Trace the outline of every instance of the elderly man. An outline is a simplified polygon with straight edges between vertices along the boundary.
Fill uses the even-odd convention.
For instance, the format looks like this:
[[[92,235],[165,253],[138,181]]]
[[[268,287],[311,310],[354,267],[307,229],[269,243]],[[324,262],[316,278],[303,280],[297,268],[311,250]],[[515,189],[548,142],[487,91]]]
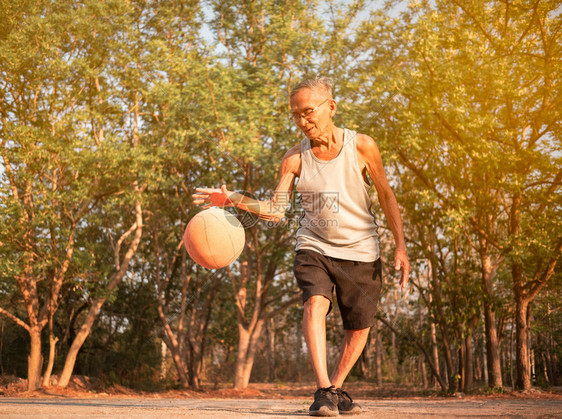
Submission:
[[[303,331],[316,377],[317,390],[308,413],[313,416],[335,416],[339,414],[356,414],[363,411],[341,387],[365,346],[370,328],[374,323],[381,286],[381,264],[379,252],[378,228],[371,210],[369,178],[374,184],[380,204],[392,232],[396,246],[394,264],[396,270],[401,270],[400,284],[403,290],[408,282],[409,264],[398,205],[385,174],[380,153],[373,139],[366,135],[335,126],[332,119],[337,111],[337,104],[332,95],[332,81],[326,77],[306,80],[294,87],[290,95],[291,119],[307,137],[286,153],[281,162],[279,183],[271,201],[258,201],[226,189],[197,189],[194,203],[205,203],[205,208],[212,206],[235,206],[255,214],[264,219],[278,221],[283,218],[297,178],[296,190],[300,193],[303,212],[296,235],[294,271],[297,282],[303,293],[304,310]],[[335,369],[330,377],[327,370],[325,317],[331,310],[334,287],[345,331],[340,353]]]

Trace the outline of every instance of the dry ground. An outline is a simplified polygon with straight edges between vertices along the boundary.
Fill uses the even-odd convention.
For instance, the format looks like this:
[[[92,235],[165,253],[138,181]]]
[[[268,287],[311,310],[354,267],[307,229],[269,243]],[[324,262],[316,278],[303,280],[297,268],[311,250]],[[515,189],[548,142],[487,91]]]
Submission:
[[[15,418],[41,417],[48,418],[121,418],[138,417],[174,419],[179,418],[288,418],[308,417],[307,413],[314,387],[310,384],[252,384],[248,389],[241,391],[230,388],[206,389],[200,392],[179,390],[156,393],[143,393],[117,386],[99,389],[84,377],[76,377],[67,389],[50,388],[31,393],[26,392],[23,380],[10,383],[0,382],[0,417]],[[384,418],[395,419],[428,418],[562,418],[562,389],[556,388],[548,392],[535,389],[525,393],[514,392],[492,395],[458,395],[454,397],[441,397],[426,391],[388,386],[379,389],[370,383],[350,383],[346,389],[364,407],[364,413],[359,418]]]

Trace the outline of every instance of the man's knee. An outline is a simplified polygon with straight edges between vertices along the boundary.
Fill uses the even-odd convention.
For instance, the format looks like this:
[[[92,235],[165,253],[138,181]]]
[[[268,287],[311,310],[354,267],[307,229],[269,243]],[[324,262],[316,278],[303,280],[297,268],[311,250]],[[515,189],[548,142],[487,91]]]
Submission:
[[[370,327],[366,327],[368,328],[356,329],[348,329],[347,328],[346,333],[353,336],[362,337],[368,336],[368,335],[370,331]]]
[[[316,314],[327,315],[331,302],[327,297],[320,295],[313,295],[307,299],[304,303],[304,309],[306,313],[311,314]]]
[[[354,344],[360,345],[364,347],[368,338],[370,328],[365,328],[361,329],[346,329],[345,333],[345,341],[349,343]]]

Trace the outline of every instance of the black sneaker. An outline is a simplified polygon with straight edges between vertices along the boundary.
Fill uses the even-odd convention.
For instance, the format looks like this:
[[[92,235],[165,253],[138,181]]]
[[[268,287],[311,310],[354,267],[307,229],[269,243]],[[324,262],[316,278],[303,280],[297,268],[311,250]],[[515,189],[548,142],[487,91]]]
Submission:
[[[331,386],[326,388],[320,388],[315,392],[314,397],[314,403],[310,406],[309,411],[309,416],[338,416],[338,394],[334,386]]]
[[[338,397],[338,401],[337,406],[340,414],[350,415],[354,415],[362,413],[362,408],[358,404],[353,402],[353,400],[348,393],[340,388],[336,389],[336,393]]]

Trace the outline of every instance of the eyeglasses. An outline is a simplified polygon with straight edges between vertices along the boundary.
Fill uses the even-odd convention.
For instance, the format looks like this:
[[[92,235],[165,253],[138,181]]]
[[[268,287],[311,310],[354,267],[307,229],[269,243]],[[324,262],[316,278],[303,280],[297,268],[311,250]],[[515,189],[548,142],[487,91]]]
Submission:
[[[318,108],[329,100],[331,99],[327,98],[321,103],[315,107],[311,109],[308,109],[301,113],[296,112],[292,112],[289,116],[289,120],[296,122],[302,118],[306,120],[308,120],[312,117],[314,113]]]

